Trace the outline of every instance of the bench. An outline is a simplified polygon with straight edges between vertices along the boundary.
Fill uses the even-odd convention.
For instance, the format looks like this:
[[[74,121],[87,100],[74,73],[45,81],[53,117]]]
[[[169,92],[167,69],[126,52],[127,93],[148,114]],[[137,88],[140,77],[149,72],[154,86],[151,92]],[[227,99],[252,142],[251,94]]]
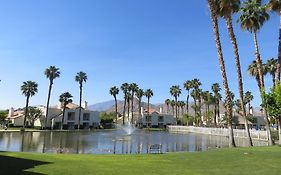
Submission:
[[[162,153],[162,145],[160,144],[153,144],[155,145],[150,145],[149,148],[149,153],[153,153],[158,154]]]

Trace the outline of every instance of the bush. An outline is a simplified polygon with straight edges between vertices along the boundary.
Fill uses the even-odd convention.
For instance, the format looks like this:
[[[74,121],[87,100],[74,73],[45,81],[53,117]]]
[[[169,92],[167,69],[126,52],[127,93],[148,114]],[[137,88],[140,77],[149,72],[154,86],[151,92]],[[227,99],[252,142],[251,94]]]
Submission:
[[[25,131],[25,128],[20,128],[20,131],[23,132]]]
[[[104,112],[100,114],[101,123],[103,124],[108,123],[113,123],[115,117],[115,113],[108,113]]]

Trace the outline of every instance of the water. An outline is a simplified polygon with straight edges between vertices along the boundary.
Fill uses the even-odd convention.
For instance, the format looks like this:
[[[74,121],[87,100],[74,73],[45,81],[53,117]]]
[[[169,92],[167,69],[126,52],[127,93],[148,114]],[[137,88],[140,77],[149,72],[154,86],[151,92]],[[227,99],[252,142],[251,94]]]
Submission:
[[[228,147],[228,141],[226,137],[215,136],[195,134],[179,134],[162,131],[153,131],[151,132],[137,129],[130,134],[121,129],[116,130],[102,131],[60,132],[27,132],[23,133],[17,132],[0,132],[0,151],[32,152],[45,153],[58,153],[97,154],[130,154],[149,153],[149,146],[155,144],[162,144],[162,152],[178,152],[183,151],[187,152],[204,151],[217,148]],[[237,139],[236,142],[238,146],[244,146],[246,142],[244,139]],[[263,146],[267,144],[266,142],[253,141],[255,146]]]

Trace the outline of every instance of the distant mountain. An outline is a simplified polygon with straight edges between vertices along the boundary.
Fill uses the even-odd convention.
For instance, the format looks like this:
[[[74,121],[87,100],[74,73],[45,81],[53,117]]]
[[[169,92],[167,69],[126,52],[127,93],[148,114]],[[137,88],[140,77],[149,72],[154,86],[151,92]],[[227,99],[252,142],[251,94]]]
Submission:
[[[98,103],[91,105],[88,106],[89,109],[95,111],[101,111],[99,112],[104,111],[106,111],[111,108],[115,105],[115,101],[113,100],[109,100],[111,101],[107,101],[99,103]]]

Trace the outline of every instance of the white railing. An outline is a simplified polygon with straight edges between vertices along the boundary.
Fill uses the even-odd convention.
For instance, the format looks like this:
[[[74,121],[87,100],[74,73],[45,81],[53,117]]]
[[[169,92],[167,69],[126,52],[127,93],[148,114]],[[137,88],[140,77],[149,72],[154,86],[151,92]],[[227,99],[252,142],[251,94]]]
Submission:
[[[203,134],[215,135],[222,136],[227,136],[229,135],[229,131],[228,128],[206,128],[202,127],[186,126],[167,126],[168,131],[171,132],[187,132]],[[252,139],[261,140],[267,140],[267,133],[266,131],[256,130],[252,130],[251,128],[250,133]],[[247,134],[245,130],[243,129],[233,129],[234,133],[234,137],[242,138],[246,138],[247,136]]]

